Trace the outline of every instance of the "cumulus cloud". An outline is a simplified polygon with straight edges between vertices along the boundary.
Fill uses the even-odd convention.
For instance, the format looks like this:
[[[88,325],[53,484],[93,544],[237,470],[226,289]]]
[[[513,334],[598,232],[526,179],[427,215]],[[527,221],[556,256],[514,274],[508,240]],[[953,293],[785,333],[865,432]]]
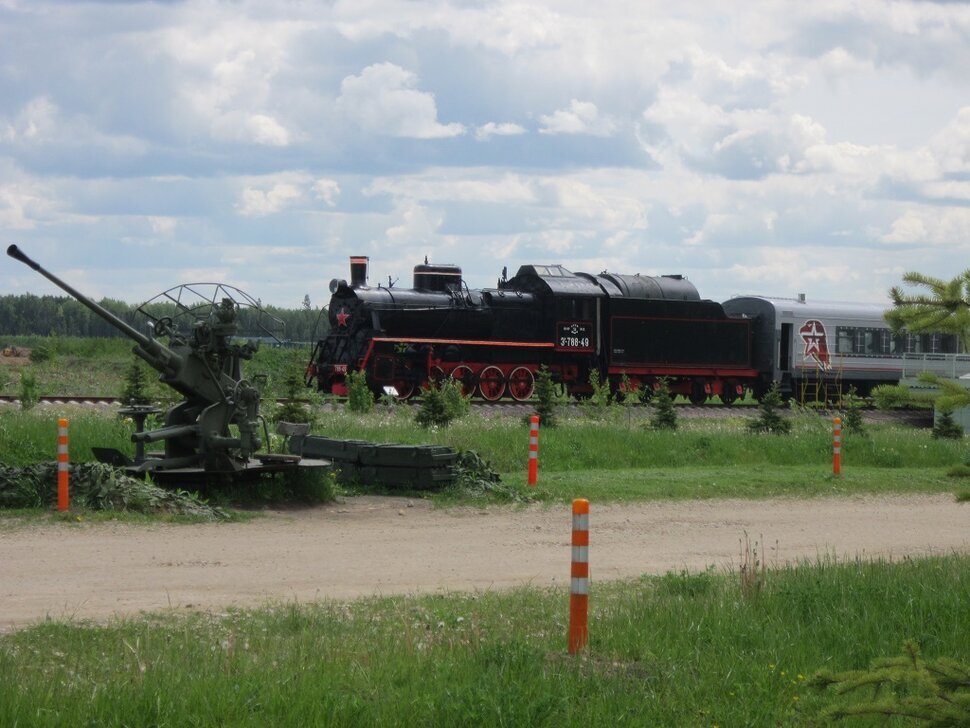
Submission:
[[[438,122],[436,101],[432,93],[420,91],[415,88],[418,82],[417,75],[392,63],[385,62],[366,67],[358,76],[347,76],[341,83],[337,106],[351,121],[367,132],[386,136],[422,139],[433,139],[454,137],[465,133],[465,126],[459,123],[442,124]]]
[[[167,236],[172,234],[175,230],[178,224],[178,219],[173,217],[159,216],[149,216],[147,219],[153,233]]]
[[[887,244],[908,244],[944,246],[956,246],[965,251],[970,248],[970,208],[955,208],[942,210],[931,208],[916,208],[908,210],[892,222],[891,230],[880,238]]]
[[[616,130],[616,122],[607,115],[602,114],[595,103],[573,99],[570,103],[568,108],[560,109],[548,115],[542,115],[538,118],[542,125],[539,133],[552,135],[563,134],[584,134],[603,137],[612,135]]]
[[[318,180],[313,184],[312,191],[315,196],[330,207],[334,207],[340,194],[340,187],[336,180],[323,178]]]
[[[475,138],[480,141],[485,141],[494,136],[512,136],[526,134],[526,129],[519,124],[511,123],[501,123],[489,122],[476,128],[475,134]]]
[[[54,136],[57,128],[58,107],[47,95],[36,97],[28,102],[13,119],[4,121],[0,120],[0,141],[23,143],[27,144],[45,141]]]
[[[505,174],[499,177],[477,178],[469,172],[466,176],[458,177],[443,170],[434,169],[424,175],[393,178],[383,177],[377,179],[364,190],[365,194],[373,196],[384,194],[400,199],[440,202],[451,201],[499,204],[513,204],[519,202],[532,202],[537,200],[536,184],[525,176],[517,174]]]
[[[292,204],[304,198],[304,190],[302,186],[288,181],[278,181],[265,187],[247,186],[242,191],[236,208],[241,215],[248,217],[259,217],[281,212]]]

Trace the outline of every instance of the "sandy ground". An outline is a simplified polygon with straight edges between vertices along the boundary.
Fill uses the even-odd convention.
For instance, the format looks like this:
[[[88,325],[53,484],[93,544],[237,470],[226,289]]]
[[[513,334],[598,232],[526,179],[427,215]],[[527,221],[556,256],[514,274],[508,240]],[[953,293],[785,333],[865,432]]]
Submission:
[[[568,583],[571,519],[568,506],[437,510],[424,501],[381,497],[354,497],[329,506],[273,513],[246,523],[197,525],[59,524],[0,529],[0,630],[7,631],[49,618],[102,620],[157,610],[214,610],[279,601],[344,600],[363,595],[501,589],[517,585],[564,586]],[[592,506],[590,559],[593,581],[684,569],[738,568],[743,534],[765,545],[768,566],[826,555],[869,558],[970,551],[970,505],[956,504],[951,496],[903,496],[899,497],[763,501],[717,500]]]

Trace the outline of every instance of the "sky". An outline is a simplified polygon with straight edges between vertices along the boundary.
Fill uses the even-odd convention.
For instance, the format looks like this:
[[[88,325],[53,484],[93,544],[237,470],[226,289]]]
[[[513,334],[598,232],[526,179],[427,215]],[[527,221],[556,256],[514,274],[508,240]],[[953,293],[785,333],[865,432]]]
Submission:
[[[370,256],[370,283],[411,287],[413,266],[424,261],[459,264],[470,288],[494,287],[503,267],[559,263],[574,271],[686,275],[706,299],[752,294],[880,303],[907,270],[949,279],[970,267],[970,3],[843,0],[800,2],[561,0],[113,1],[0,0],[0,243],[13,244],[86,294],[138,303],[181,283],[218,282],[236,286],[264,303],[290,308],[326,305],[331,278],[348,278],[350,255]],[[0,295],[59,292],[39,275],[5,255],[0,262]]]

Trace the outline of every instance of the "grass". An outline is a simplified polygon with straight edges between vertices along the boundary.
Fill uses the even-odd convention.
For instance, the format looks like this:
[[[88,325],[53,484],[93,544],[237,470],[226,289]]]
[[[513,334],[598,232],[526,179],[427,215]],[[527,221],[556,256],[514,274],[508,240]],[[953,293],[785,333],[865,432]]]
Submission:
[[[0,673],[18,678],[0,681],[0,725],[489,725],[819,725],[818,713],[833,698],[806,686],[816,669],[863,668],[875,657],[897,655],[905,639],[916,639],[927,658],[946,655],[965,661],[970,657],[970,621],[964,618],[970,593],[970,558],[953,556],[895,563],[821,561],[769,570],[761,590],[743,593],[738,576],[712,572],[670,574],[593,586],[590,599],[590,644],[578,659],[565,655],[567,599],[562,591],[527,589],[505,592],[371,599],[348,604],[280,605],[253,611],[152,617],[100,626],[45,624],[0,638]]]
[[[60,395],[119,397],[124,389],[126,371],[135,359],[132,350],[133,342],[125,338],[33,337],[6,337],[0,337],[0,348],[13,345],[21,348],[32,349],[43,346],[54,350],[54,357],[48,361],[13,365],[0,360],[0,394],[17,395],[20,387],[20,371],[32,372],[37,380],[39,394],[43,396]],[[310,359],[309,351],[278,348],[266,346],[259,349],[251,361],[244,362],[245,377],[252,379],[256,374],[265,374],[267,379],[266,397],[283,397],[282,387],[286,369],[295,360],[305,363]],[[175,394],[170,388],[157,382],[155,376],[150,376],[149,394],[154,398],[172,398]]]
[[[326,410],[314,432],[331,437],[387,442],[440,444],[478,452],[501,476],[508,492],[500,500],[569,500],[578,492],[602,502],[672,498],[807,496],[916,492],[931,493],[952,492],[965,487],[965,479],[947,476],[968,458],[964,441],[934,440],[929,431],[890,425],[870,425],[868,437],[843,434],[842,477],[831,476],[831,434],[825,421],[813,415],[795,416],[793,433],[787,436],[757,435],[747,432],[746,419],[685,421],[677,432],[651,430],[644,422],[611,422],[566,417],[560,427],[540,431],[540,478],[538,489],[525,489],[528,446],[528,425],[518,417],[464,417],[447,428],[425,430],[414,425],[411,409],[381,409],[364,416]],[[57,417],[66,413],[70,420],[70,449],[72,461],[92,461],[91,446],[110,446],[132,455],[132,423],[109,413],[76,408],[39,408],[26,413],[14,408],[0,409],[0,447],[5,465],[22,466],[55,458]],[[442,503],[483,500],[451,488],[435,497]]]
[[[0,680],[0,725],[41,726],[108,725],[692,725],[821,725],[820,712],[833,698],[806,685],[815,670],[865,668],[874,658],[898,655],[905,639],[917,640],[925,656],[970,660],[970,556],[953,556],[897,562],[816,562],[737,574],[684,572],[592,586],[589,646],[578,659],[564,655],[568,597],[561,591],[524,588],[515,591],[367,599],[351,603],[290,604],[218,614],[154,615],[97,626],[52,622],[0,637],[0,675],[16,677]],[[964,481],[946,473],[967,458],[965,443],[931,440],[928,431],[870,425],[870,437],[843,434],[843,477],[831,476],[831,434],[827,421],[798,413],[790,437],[751,435],[743,415],[733,420],[683,421],[678,432],[654,432],[628,413],[607,414],[603,421],[565,418],[561,427],[540,432],[540,486],[531,494],[524,485],[529,428],[521,419],[467,417],[442,430],[419,430],[409,408],[379,409],[364,418],[325,410],[318,434],[386,442],[443,444],[481,453],[517,493],[557,502],[582,495],[598,502],[642,499],[843,495],[962,490],[961,499],[970,499]],[[42,408],[29,413],[0,408],[0,450],[7,465],[22,465],[54,458],[57,414]],[[71,409],[71,453],[74,460],[89,460],[92,444],[130,451],[131,424],[109,414]],[[13,529],[29,519],[64,519],[33,510],[6,511],[0,530]],[[467,502],[468,496],[449,492],[441,502]],[[69,518],[111,517],[72,513]]]

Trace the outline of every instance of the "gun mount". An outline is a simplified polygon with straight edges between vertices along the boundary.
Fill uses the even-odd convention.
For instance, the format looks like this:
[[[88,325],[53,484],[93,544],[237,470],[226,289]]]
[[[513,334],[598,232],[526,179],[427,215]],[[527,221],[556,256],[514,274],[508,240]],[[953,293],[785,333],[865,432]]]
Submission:
[[[164,451],[126,464],[130,471],[155,473],[201,471],[214,474],[240,475],[246,473],[284,470],[297,465],[316,467],[328,464],[324,461],[307,461],[293,455],[257,454],[264,444],[260,429],[269,443],[265,421],[259,413],[260,389],[242,376],[242,361],[250,359],[258,348],[258,341],[236,342],[241,298],[246,306],[259,306],[240,290],[218,284],[194,284],[173,288],[138,308],[153,322],[144,334],[33,261],[15,245],[8,246],[7,254],[38,272],[134,341],[133,353],[159,372],[159,379],[185,398],[165,413],[163,428],[136,432],[132,438],[142,452],[144,443],[164,442]],[[152,315],[160,309],[152,303],[174,304],[175,316]],[[190,331],[184,332],[177,324],[189,319]],[[111,450],[113,461],[124,456]],[[155,337],[166,337],[167,345]]]

